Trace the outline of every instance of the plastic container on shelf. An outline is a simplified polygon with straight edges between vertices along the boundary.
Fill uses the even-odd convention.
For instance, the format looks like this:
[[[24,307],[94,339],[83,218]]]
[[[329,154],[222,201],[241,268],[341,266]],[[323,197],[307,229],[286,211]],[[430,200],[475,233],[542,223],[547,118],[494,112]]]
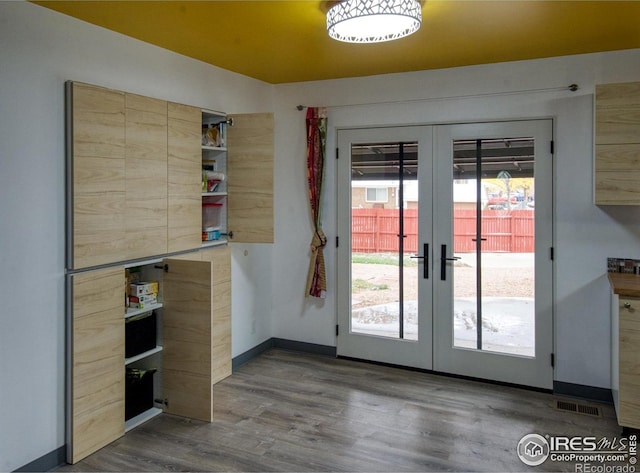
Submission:
[[[210,228],[220,228],[220,221],[223,204],[222,202],[202,202],[202,228],[203,232]]]
[[[215,192],[219,191],[220,183],[225,180],[225,174],[220,172],[216,172],[208,170],[203,170],[203,192]]]
[[[206,192],[216,192],[218,189],[219,185],[221,181],[220,180],[212,179],[207,179],[206,184]]]

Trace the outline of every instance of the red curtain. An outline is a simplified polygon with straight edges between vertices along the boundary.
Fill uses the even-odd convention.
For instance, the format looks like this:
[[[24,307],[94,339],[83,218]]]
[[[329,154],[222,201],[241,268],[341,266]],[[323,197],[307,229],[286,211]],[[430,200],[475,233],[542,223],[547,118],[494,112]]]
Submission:
[[[311,216],[314,226],[314,233],[311,244],[311,258],[308,275],[305,295],[320,298],[326,298],[326,281],[325,264],[323,250],[327,241],[321,227],[321,205],[324,169],[327,122],[326,108],[308,107],[306,117],[307,149],[307,173]]]

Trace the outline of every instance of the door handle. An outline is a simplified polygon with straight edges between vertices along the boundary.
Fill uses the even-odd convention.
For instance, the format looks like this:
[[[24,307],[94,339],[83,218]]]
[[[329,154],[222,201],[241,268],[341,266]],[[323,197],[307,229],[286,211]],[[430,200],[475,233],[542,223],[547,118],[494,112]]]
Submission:
[[[427,243],[423,244],[423,255],[414,255],[409,258],[416,259],[423,259],[423,278],[428,280],[429,276],[429,245],[430,244]]]
[[[446,262],[449,261],[455,261],[460,259],[460,257],[447,257],[447,244],[442,244],[441,247],[441,280],[446,280]]]

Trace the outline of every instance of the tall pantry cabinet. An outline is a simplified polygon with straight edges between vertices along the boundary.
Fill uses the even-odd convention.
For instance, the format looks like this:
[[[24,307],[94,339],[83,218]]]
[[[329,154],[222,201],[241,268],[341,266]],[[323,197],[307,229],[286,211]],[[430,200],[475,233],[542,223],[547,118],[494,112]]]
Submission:
[[[202,240],[202,168],[204,152],[201,142],[203,118],[208,113],[199,108],[76,82],[67,82],[67,461],[73,464],[124,434],[135,423],[125,422],[125,367],[157,367],[153,390],[155,406],[139,416],[143,420],[162,411],[211,422],[213,416],[213,385],[231,374],[231,248],[221,241],[205,249]],[[226,162],[228,186],[226,191],[229,240],[243,242],[273,242],[273,118],[271,114],[234,115],[235,129],[229,131],[226,146],[219,151]],[[137,270],[160,282],[158,302],[149,308],[157,319],[157,339],[155,349],[132,358],[125,358],[125,323],[143,311],[125,308],[126,272]]]

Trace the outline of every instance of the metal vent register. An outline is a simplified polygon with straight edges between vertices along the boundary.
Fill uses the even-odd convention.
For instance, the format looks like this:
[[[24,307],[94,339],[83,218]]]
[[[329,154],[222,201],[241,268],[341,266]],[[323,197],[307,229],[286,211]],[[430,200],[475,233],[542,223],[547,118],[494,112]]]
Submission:
[[[567,411],[597,417],[601,416],[600,408],[596,406],[581,404],[572,401],[560,400],[555,400],[555,406],[557,410]]]

